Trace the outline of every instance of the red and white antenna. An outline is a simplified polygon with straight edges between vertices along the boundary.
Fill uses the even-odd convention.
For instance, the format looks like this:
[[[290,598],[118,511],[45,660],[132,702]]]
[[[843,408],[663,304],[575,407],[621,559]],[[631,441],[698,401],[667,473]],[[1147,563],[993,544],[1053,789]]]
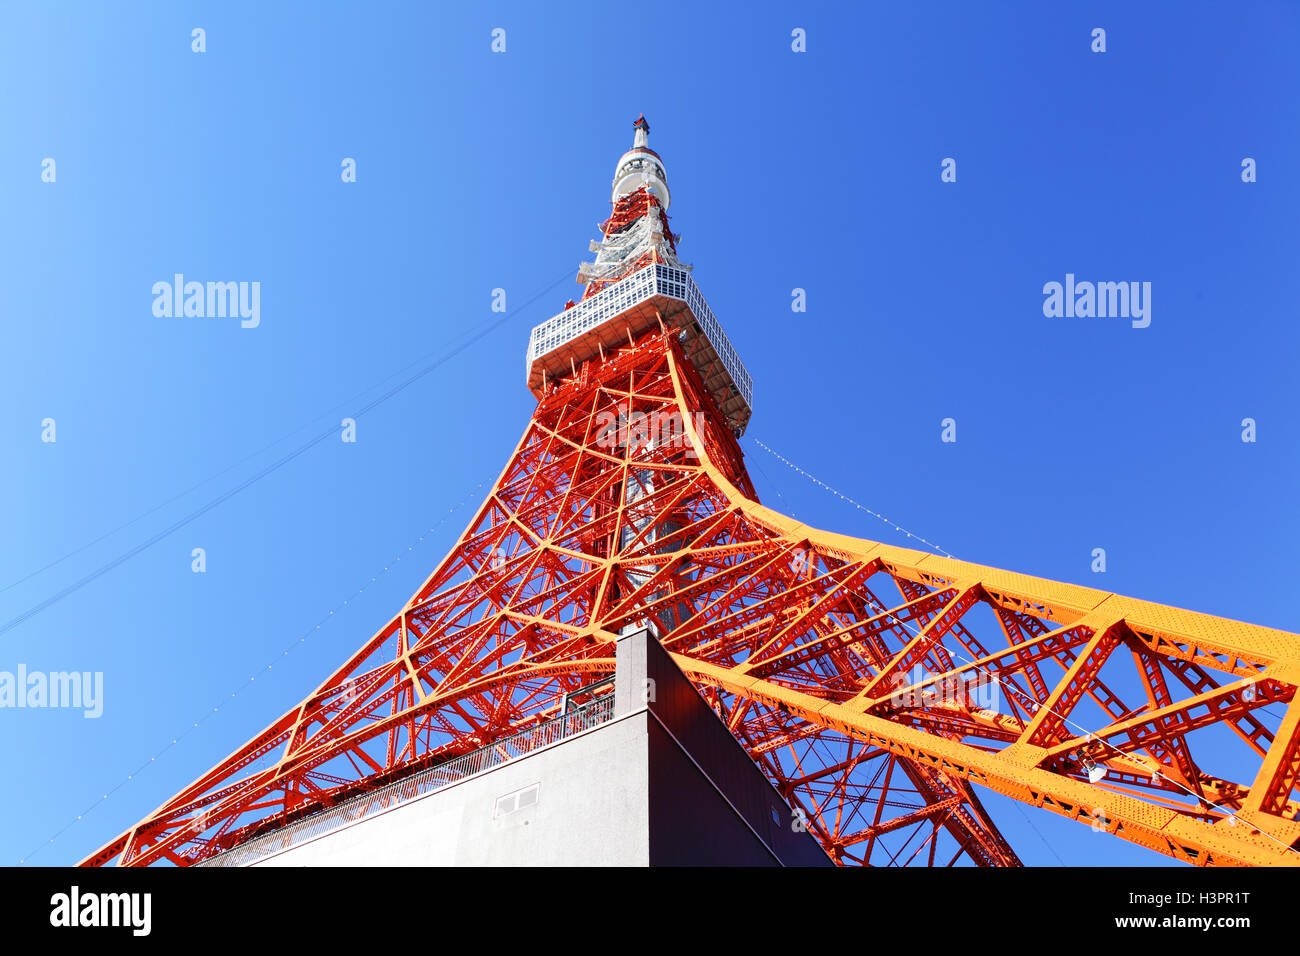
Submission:
[[[648,146],[649,125],[642,113],[634,123],[635,132],[633,146],[621,156],[616,166],[611,195],[613,210],[611,217],[600,225],[604,239],[591,242],[589,249],[597,254],[596,262],[582,263],[576,280],[587,287],[582,298],[588,298],[627,275],[654,262],[691,271],[677,259],[676,243],[680,237],[671,234],[667,212],[671,199],[662,157]]]

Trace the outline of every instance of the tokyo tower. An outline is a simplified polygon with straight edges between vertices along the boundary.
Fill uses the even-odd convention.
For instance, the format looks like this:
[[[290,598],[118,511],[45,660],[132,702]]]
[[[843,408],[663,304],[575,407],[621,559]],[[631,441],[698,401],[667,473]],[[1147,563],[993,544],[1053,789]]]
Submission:
[[[83,861],[83,865],[216,864],[244,860],[368,814],[377,802],[397,804],[605,721],[620,637],[646,629],[831,861],[841,864],[1017,866],[1019,859],[980,801],[981,788],[1194,865],[1293,865],[1299,861],[1300,635],[808,527],[758,502],[739,443],[751,418],[753,382],[678,251],[670,223],[668,174],[642,116],[613,176],[612,210],[578,275],[584,293],[531,332],[524,369],[537,407],[504,468],[458,541],[406,603],[310,694],[194,783]]]

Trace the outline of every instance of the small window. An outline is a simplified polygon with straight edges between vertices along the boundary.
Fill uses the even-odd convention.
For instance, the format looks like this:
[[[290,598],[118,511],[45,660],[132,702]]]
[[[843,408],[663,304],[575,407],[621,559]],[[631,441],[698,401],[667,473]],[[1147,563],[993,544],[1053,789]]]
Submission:
[[[540,782],[520,790],[498,797],[494,808],[493,820],[525,808],[536,805],[539,799]]]

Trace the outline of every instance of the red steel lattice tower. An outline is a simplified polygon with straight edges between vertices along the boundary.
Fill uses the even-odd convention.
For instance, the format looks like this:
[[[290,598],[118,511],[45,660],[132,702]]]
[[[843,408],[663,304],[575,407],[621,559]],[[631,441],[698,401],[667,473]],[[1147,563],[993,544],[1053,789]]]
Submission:
[[[1300,645],[1297,635],[811,528],[758,504],[738,443],[751,414],[752,380],[676,251],[665,165],[648,144],[644,117],[616,168],[610,216],[578,276],[585,294],[531,333],[526,378],[538,406],[505,468],[456,544],[401,610],[310,695],[198,780],[83,862],[193,864],[550,720],[581,690],[613,672],[616,636],[646,624],[836,862],[842,863],[1019,865],[977,796],[975,784],[1199,866],[1297,863]]]

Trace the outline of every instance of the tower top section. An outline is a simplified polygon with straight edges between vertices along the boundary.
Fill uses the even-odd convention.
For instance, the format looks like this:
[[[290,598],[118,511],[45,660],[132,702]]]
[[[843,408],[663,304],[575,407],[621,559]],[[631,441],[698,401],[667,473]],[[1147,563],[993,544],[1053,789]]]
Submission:
[[[673,330],[734,435],[742,435],[752,414],[752,380],[692,277],[692,268],[677,257],[679,236],[672,234],[666,209],[669,199],[662,159],[648,145],[649,125],[643,114],[634,123],[634,143],[616,165],[610,218],[599,225],[603,238],[588,245],[597,259],[581,264],[576,281],[586,288],[579,302],[568,301],[564,311],[532,329],[526,358],[527,386],[539,400],[575,378],[587,362],[604,362],[611,353],[632,346],[645,332]]]
[[[623,154],[616,166],[611,197],[611,202],[617,202],[619,198],[643,187],[656,196],[665,211],[670,205],[670,195],[666,180],[666,173],[661,157],[648,146],[649,124],[642,113],[634,123],[635,134],[632,148]]]

